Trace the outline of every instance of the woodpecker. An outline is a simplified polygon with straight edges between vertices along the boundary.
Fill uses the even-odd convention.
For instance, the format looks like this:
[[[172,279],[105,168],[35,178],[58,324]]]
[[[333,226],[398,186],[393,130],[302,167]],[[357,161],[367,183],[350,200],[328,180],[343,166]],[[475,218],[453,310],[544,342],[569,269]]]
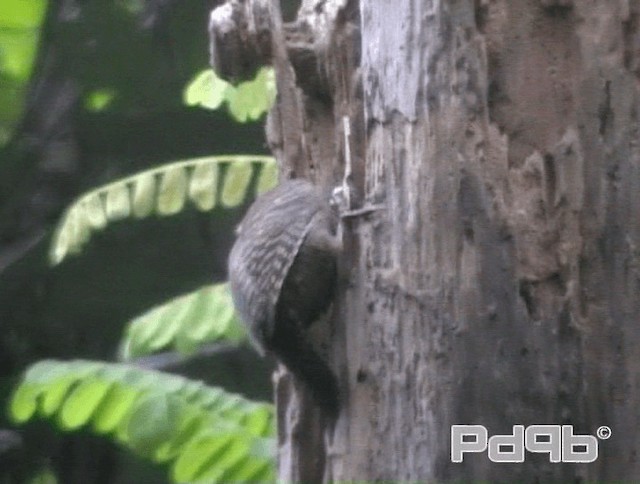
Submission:
[[[234,304],[248,331],[253,344],[261,354],[271,353],[293,374],[295,378],[309,389],[315,401],[327,415],[336,416],[339,406],[338,385],[336,377],[328,365],[316,351],[306,337],[307,328],[328,309],[333,298],[337,272],[337,257],[341,249],[341,241],[337,233],[339,220],[337,209],[330,202],[330,197],[326,196],[307,180],[288,180],[257,198],[238,227],[236,240],[229,256],[229,279]]]

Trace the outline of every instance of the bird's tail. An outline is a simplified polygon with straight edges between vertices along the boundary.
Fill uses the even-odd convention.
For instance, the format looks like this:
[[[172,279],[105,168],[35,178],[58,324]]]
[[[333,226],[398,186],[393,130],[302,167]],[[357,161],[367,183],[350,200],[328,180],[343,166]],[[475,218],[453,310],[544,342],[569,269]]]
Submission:
[[[300,382],[308,388],[312,395],[314,400],[326,415],[335,418],[339,409],[339,390],[337,380],[333,372],[328,365],[312,346],[300,328],[293,322],[278,321],[272,342],[272,349],[275,355]]]

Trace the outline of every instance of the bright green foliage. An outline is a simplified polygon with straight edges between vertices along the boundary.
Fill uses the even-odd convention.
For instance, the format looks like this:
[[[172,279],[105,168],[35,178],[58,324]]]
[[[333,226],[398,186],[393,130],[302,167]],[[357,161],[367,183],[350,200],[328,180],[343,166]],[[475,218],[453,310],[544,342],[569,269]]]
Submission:
[[[185,90],[183,95],[184,103],[189,106],[200,106],[207,109],[213,110],[218,109],[227,98],[229,92],[234,88],[231,84],[216,76],[212,69],[207,69],[200,72],[189,84]]]
[[[269,482],[274,480],[274,417],[272,404],[252,402],[240,396],[181,377],[125,365],[77,360],[68,362],[45,360],[30,367],[15,392],[10,403],[10,414],[15,423],[23,423],[36,417],[51,419],[60,429],[67,431],[85,427],[98,434],[104,435],[139,454],[156,462],[168,464],[174,482]]]
[[[202,287],[196,291],[173,299],[152,309],[131,321],[126,329],[121,351],[121,358],[125,360],[153,353],[162,350],[175,350],[184,354],[192,354],[205,344],[217,342],[236,344],[246,339],[244,328],[236,316],[227,283]]]
[[[68,254],[77,253],[90,238],[92,232],[103,229],[110,222],[132,217],[142,218],[155,214],[162,216],[174,215],[182,210],[188,202],[200,211],[210,211],[220,202],[225,208],[238,206],[252,196],[248,191],[255,172],[258,177],[256,184],[258,193],[275,186],[276,166],[272,157],[265,156],[231,155],[200,158],[176,162],[139,173],[98,188],[82,195],[67,209],[56,230],[50,251],[50,260],[53,265],[60,263]]]
[[[271,67],[263,67],[257,73],[253,80],[241,83],[236,87],[221,79],[210,69],[200,72],[184,91],[184,103],[191,106],[197,105],[209,109],[218,109],[223,102],[227,103],[230,114],[239,122],[245,122],[259,119],[273,104],[276,94],[275,75]]]
[[[116,96],[115,90],[110,89],[98,89],[86,94],[84,101],[84,106],[86,110],[94,112],[99,112],[107,109],[112,102]]]
[[[38,471],[27,481],[27,484],[58,484],[57,477],[51,469],[46,468]]]
[[[40,37],[40,30],[45,15],[48,2],[44,0],[1,0],[0,5],[0,146],[4,145],[8,140],[16,123],[20,120],[28,87],[28,83],[33,69]]]

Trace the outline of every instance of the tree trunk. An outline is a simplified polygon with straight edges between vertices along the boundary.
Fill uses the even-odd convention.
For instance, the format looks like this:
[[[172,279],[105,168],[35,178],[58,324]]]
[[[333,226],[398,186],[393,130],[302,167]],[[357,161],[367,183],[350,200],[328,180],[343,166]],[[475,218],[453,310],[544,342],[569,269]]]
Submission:
[[[318,415],[300,421],[299,399],[288,399],[289,409],[280,408],[281,478],[306,481],[480,479],[533,482],[632,479],[639,477],[638,441],[640,390],[640,207],[640,145],[638,125],[640,54],[640,1],[634,0],[461,0],[305,1],[294,24],[281,26],[277,7],[267,7],[274,48],[271,60],[277,71],[279,100],[269,119],[269,141],[286,175],[306,176],[325,186],[339,184],[349,158],[353,208],[382,204],[384,208],[345,220],[345,253],[341,261],[340,293],[334,310],[332,360],[341,380],[344,409],[335,427],[325,422],[324,439],[318,430]],[[489,435],[514,434],[513,425],[573,425],[573,433],[594,435],[603,424],[612,428],[612,438],[595,440],[600,454],[591,464],[549,463],[549,454],[524,452],[524,463],[493,463],[486,452],[464,454],[463,463],[451,462],[451,425],[484,425]],[[350,137],[345,136],[343,118],[350,120]]]

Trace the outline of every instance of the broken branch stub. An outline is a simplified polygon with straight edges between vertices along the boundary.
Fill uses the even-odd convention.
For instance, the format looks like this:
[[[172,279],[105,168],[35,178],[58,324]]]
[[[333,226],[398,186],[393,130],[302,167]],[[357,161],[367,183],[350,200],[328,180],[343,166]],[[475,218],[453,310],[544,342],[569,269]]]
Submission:
[[[266,65],[275,65],[277,56],[275,43],[281,43],[284,47],[282,60],[292,68],[295,75],[295,85],[301,88],[306,95],[329,104],[331,99],[328,74],[322,66],[321,60],[328,47],[328,34],[317,30],[325,28],[329,23],[322,17],[328,15],[319,9],[305,10],[295,22],[283,23],[278,9],[268,0],[230,0],[211,11],[209,26],[210,42],[210,63],[217,76],[234,84],[254,77],[259,67]],[[334,9],[330,13],[335,17],[339,10]]]
[[[272,21],[271,2],[267,0],[231,0],[211,11],[209,25],[210,47],[210,64],[217,75],[221,78],[233,83],[249,80],[255,77],[257,70],[262,66],[270,63],[272,52]]]

